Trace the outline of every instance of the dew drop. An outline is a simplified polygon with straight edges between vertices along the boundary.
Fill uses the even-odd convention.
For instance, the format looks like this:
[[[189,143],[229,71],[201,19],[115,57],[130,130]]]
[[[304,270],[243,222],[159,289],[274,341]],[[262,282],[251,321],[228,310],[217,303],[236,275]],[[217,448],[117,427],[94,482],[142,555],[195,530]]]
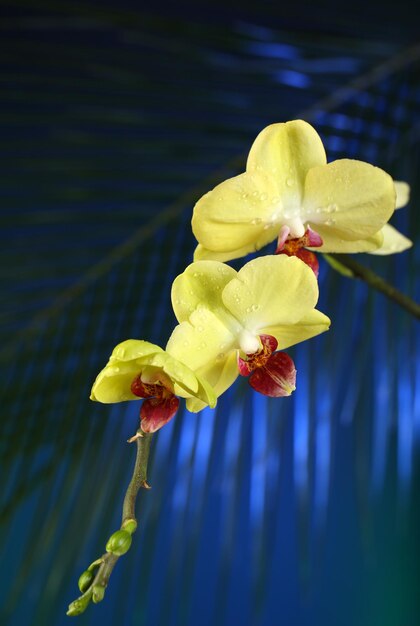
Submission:
[[[262,219],[260,218],[254,218],[251,222],[251,224],[256,225],[260,224],[262,221]]]
[[[198,332],[202,332],[204,331],[204,327],[200,325],[198,326],[197,327]]]
[[[253,304],[251,308],[254,312],[258,310],[259,309],[259,305],[255,304]]]
[[[286,185],[289,187],[293,186],[294,182],[295,181],[291,178],[287,178],[286,181]]]
[[[260,200],[262,201],[266,201],[268,199],[268,195],[265,193],[261,193],[260,196]]]

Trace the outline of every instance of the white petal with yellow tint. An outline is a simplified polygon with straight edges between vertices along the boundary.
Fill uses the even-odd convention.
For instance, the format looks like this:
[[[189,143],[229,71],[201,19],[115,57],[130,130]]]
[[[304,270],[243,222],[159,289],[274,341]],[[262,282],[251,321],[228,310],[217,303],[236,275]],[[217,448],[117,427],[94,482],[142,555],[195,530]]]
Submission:
[[[173,282],[171,296],[172,304],[177,320],[181,322],[188,320],[189,317],[199,305],[205,305],[207,309],[214,311],[224,308],[221,295],[224,287],[232,278],[236,277],[237,273],[234,269],[229,266],[217,261],[199,261],[189,265]]]
[[[385,255],[397,253],[404,251],[413,246],[413,242],[388,223],[380,230],[383,235],[383,242],[380,248],[370,253],[380,255]]]
[[[396,209],[401,208],[408,204],[410,197],[410,188],[409,184],[403,181],[394,181],[394,184],[396,192]]]
[[[329,318],[318,310],[314,309],[307,314],[296,323],[292,325],[288,324],[273,326],[268,326],[261,329],[261,334],[267,334],[275,337],[278,342],[278,350],[283,350],[298,343],[306,340],[328,330],[331,322]]]
[[[281,200],[278,195],[276,182],[270,175],[263,172],[256,171],[251,173],[245,173],[225,181],[201,198],[195,205],[192,221],[193,232],[198,242],[207,249],[217,252],[227,252],[250,245],[261,237],[266,229],[267,225],[275,221],[281,210]]]
[[[364,239],[376,233],[388,220],[394,211],[396,194],[392,178],[384,171],[367,163],[348,159],[341,159],[333,162],[325,166],[312,168],[308,173],[305,183],[305,191],[303,205],[304,217],[311,227],[318,232],[318,225],[328,227],[330,232],[337,237],[346,240],[353,240]]]
[[[383,244],[383,237],[382,230],[364,239],[356,240],[345,240],[336,235],[329,226],[323,225],[317,225],[317,231],[323,241],[323,246],[316,248],[308,248],[314,251],[324,253],[354,253],[371,252],[377,250]]]
[[[197,373],[200,377],[205,379],[211,386],[218,397],[234,383],[239,374],[237,363],[237,354],[236,350],[227,354],[224,359],[217,361],[210,362],[205,366],[199,369]],[[197,412],[203,408],[206,404],[195,398],[189,398],[186,403],[187,409],[192,412]]]
[[[326,165],[326,154],[321,140],[315,129],[305,121],[296,120],[290,122],[273,124],[262,130],[253,143],[247,161],[247,172],[256,172],[263,170],[270,173],[276,180],[278,192],[282,199],[284,207],[288,210],[295,208],[300,209],[305,179],[309,169],[316,166]]]
[[[245,328],[254,333],[265,327],[296,323],[314,307],[318,298],[318,285],[313,271],[302,261],[296,257],[289,257],[285,255],[273,256],[269,255],[257,258],[246,264],[238,273],[237,278],[233,279],[225,288],[222,295],[224,303],[229,310],[241,323]]]

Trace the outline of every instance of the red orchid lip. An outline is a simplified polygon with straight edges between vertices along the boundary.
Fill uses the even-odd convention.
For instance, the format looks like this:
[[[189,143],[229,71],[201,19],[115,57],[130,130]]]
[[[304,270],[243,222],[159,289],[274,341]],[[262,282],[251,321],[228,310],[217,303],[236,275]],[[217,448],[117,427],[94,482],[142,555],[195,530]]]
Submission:
[[[253,389],[264,395],[271,397],[285,397],[290,395],[296,389],[296,371],[294,363],[290,356],[283,352],[275,352],[269,358],[266,364],[262,367],[255,370],[251,375],[249,379],[249,383]]]
[[[141,423],[141,428],[144,432],[151,433],[155,432],[161,428],[171,420],[178,410],[180,401],[175,395],[171,394],[169,397],[163,398],[149,398],[144,401],[141,407],[140,413]]]
[[[132,393],[140,398],[145,398],[140,410],[141,428],[144,432],[152,433],[158,430],[172,419],[178,410],[180,401],[174,394],[163,385],[155,383],[144,383],[138,375],[133,381],[131,385],[131,389]]]
[[[272,397],[283,397],[291,395],[296,386],[296,371],[294,363],[290,356],[283,352],[275,352],[278,343],[274,336],[266,335],[260,335],[262,346],[261,350],[253,355],[250,355],[247,360],[238,357],[238,365],[239,373],[243,376],[250,376],[249,383],[255,390],[264,395]]]

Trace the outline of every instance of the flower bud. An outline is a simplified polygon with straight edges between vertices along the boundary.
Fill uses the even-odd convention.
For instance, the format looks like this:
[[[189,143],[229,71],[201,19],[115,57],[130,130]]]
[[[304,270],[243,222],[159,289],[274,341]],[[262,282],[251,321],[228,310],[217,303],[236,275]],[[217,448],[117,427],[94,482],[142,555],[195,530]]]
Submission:
[[[91,599],[90,594],[82,596],[71,603],[68,608],[67,615],[70,616],[76,616],[82,614],[86,609]]]
[[[93,572],[88,570],[85,570],[81,575],[78,581],[78,586],[81,592],[83,593],[89,588],[93,581],[95,576]]]
[[[134,519],[128,519],[124,521],[122,525],[122,529],[126,531],[131,535],[136,531],[137,527],[137,521]]]
[[[120,556],[124,555],[129,549],[131,545],[132,539],[131,534],[126,530],[118,530],[110,537],[106,545],[106,551],[115,555]]]
[[[92,600],[95,604],[98,603],[103,600],[105,592],[105,587],[101,585],[97,584],[95,584],[92,589]]]

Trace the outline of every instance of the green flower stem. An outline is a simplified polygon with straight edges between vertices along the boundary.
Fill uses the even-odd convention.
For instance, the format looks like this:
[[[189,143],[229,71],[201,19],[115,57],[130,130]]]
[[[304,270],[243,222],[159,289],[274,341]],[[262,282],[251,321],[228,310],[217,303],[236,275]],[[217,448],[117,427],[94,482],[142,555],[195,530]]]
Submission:
[[[85,592],[69,605],[67,615],[75,616],[84,612],[91,601],[96,603],[102,600],[112,572],[118,560],[129,548],[131,544],[131,535],[135,532],[137,525],[135,514],[136,499],[140,488],[150,489],[147,480],[147,471],[152,434],[145,433],[140,428],[130,441],[136,441],[137,451],[133,474],[125,495],[123,506],[121,528],[112,535],[107,543],[107,552],[89,566],[87,572],[96,572],[91,583],[89,585],[89,575],[85,576],[86,572],[82,576],[87,580],[88,588],[82,587]]]
[[[398,290],[392,285],[379,276],[373,271],[357,262],[353,257],[345,254],[331,254],[324,255],[331,266],[342,274],[351,277],[360,279],[364,281],[371,287],[382,293],[389,298],[394,301],[411,314],[418,319],[420,319],[420,305],[410,298]],[[334,261],[331,264],[330,260]]]

